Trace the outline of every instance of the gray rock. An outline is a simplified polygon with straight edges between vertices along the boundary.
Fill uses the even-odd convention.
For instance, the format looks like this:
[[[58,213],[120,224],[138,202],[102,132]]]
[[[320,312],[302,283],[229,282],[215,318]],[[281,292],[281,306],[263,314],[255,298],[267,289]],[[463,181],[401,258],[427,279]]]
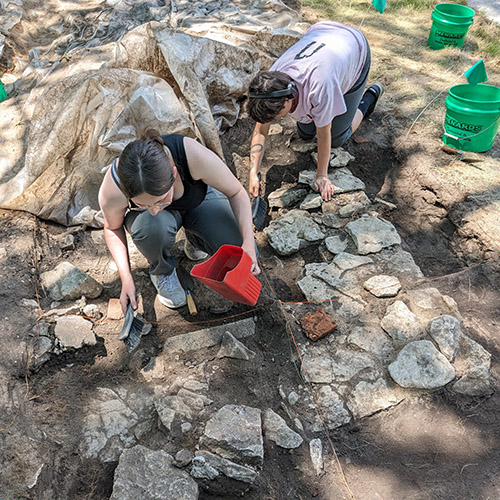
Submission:
[[[324,470],[323,449],[321,440],[317,438],[311,440],[309,444],[310,455],[312,464],[316,474],[318,476],[322,474]]]
[[[342,219],[335,213],[323,213],[323,215],[314,217],[315,222],[316,222],[327,228],[340,229],[344,227],[346,223],[346,221]],[[322,207],[328,206],[330,204],[323,204]]]
[[[331,354],[333,376],[336,382],[342,382],[349,381],[361,371],[374,368],[375,364],[372,358],[367,353],[359,352],[344,348],[339,348]]]
[[[230,332],[225,332],[222,338],[221,343],[221,348],[217,354],[217,358],[222,358],[226,357],[231,358],[245,360],[249,360],[254,358],[256,354],[245,346],[242,342],[238,341]]]
[[[456,354],[454,365],[457,373],[460,377],[466,375],[472,371],[476,373],[476,377],[479,370],[486,376],[489,372],[491,363],[491,354],[487,351],[479,344],[473,340],[463,335],[460,340],[458,350]]]
[[[86,458],[97,458],[104,462],[110,462],[117,461],[120,454],[125,448],[129,448],[137,444],[137,440],[146,432],[151,432],[156,420],[156,415],[154,411],[153,394],[148,388],[143,388],[138,392],[129,391],[121,387],[115,391],[105,388],[98,388],[96,397],[85,403],[86,413],[84,417],[83,438],[80,447],[81,454]]]
[[[211,399],[203,395],[194,392],[184,388],[182,388],[178,391],[177,396],[182,398],[186,405],[191,409],[196,412],[200,412],[206,407],[212,404],[213,402]]]
[[[325,236],[320,227],[311,217],[307,211],[299,210],[292,210],[284,216],[276,220],[271,222],[269,226],[264,229],[266,235],[269,243],[276,252],[281,255],[291,255],[303,247],[313,242],[322,240]]]
[[[382,250],[376,254],[372,255],[374,261],[382,273],[386,274],[391,273],[409,280],[415,280],[423,277],[423,273],[416,264],[412,256],[409,252],[403,251],[399,245],[394,247],[388,248]]]
[[[365,305],[358,300],[354,300],[344,296],[340,302],[340,308],[336,310],[336,317],[341,318],[347,321],[354,320],[358,320],[362,321],[367,319],[364,314],[365,309]]]
[[[328,251],[335,255],[340,253],[344,251],[348,244],[347,237],[345,236],[334,235],[326,238],[324,242]]]
[[[267,409],[264,413],[263,426],[266,438],[274,442],[280,447],[288,449],[293,449],[298,447],[302,444],[303,440],[301,436],[287,426],[285,420],[271,409]]]
[[[241,405],[226,405],[216,413],[208,421],[201,439],[201,443],[214,453],[227,459],[250,465],[262,465],[264,453],[261,426],[261,413],[259,409]]]
[[[393,276],[383,275],[377,275],[364,282],[363,287],[377,297],[392,297],[396,295],[401,288],[401,284],[398,278]]]
[[[491,354],[487,351],[479,344],[464,335],[460,338],[458,348],[455,359],[454,365],[457,376],[461,377],[452,387],[455,392],[473,396],[480,395],[491,394],[490,379]]]
[[[346,168],[340,168],[328,174],[328,178],[334,186],[336,194],[353,191],[361,190],[365,190],[365,184],[358,178],[352,175],[352,173]],[[316,171],[301,171],[299,174],[298,182],[302,184],[308,184],[312,190],[314,181],[316,177]]]
[[[332,148],[330,155],[329,165],[334,168],[346,167],[350,160],[355,159],[351,154],[344,150],[340,147],[336,148]],[[317,160],[318,156],[317,152],[311,152],[311,157],[317,165]]]
[[[188,465],[192,460],[194,456],[194,455],[190,450],[183,448],[177,452],[175,456],[175,460],[174,464],[178,467],[184,467]]]
[[[252,317],[243,320],[237,321],[228,325],[222,325],[208,328],[185,334],[178,335],[168,338],[165,343],[163,351],[167,353],[171,356],[176,353],[189,352],[195,350],[208,348],[220,344],[224,334],[229,330],[232,335],[238,339],[250,336],[255,333],[255,323]]]
[[[299,418],[296,417],[293,419],[295,428],[300,432],[302,432],[304,431],[304,427],[302,423]]]
[[[283,187],[269,194],[268,199],[268,203],[271,208],[287,208],[301,201],[305,198],[307,194],[307,190],[302,187],[293,186],[295,187]]]
[[[198,487],[196,482],[184,471],[177,468],[173,465],[173,458],[163,450],[154,451],[138,445],[125,451],[121,455],[114,476],[113,490],[110,500],[194,500],[198,500]]]
[[[426,288],[421,288],[407,291],[408,303],[410,309],[419,319],[421,323],[425,326],[436,317],[444,314],[448,314],[456,317],[460,319],[461,317],[459,313],[458,308],[454,300],[450,297],[441,294],[438,289],[431,287]]]
[[[356,346],[374,355],[383,362],[391,358],[394,354],[394,349],[390,339],[381,328],[375,325],[368,325],[366,326],[356,326],[352,328],[351,332],[348,336],[348,343]]]
[[[249,484],[253,484],[257,476],[257,471],[253,468],[249,466],[240,465],[207,451],[202,450],[196,452],[196,457],[202,457],[206,462],[209,465],[220,473],[231,479]]]
[[[348,218],[354,215],[356,215],[363,211],[366,207],[366,205],[361,202],[357,201],[353,201],[341,207],[340,206],[339,213],[338,211],[340,217],[344,218]]]
[[[64,300],[77,299],[83,295],[90,298],[96,298],[101,294],[103,289],[102,285],[82,271],[68,262],[62,262],[54,270],[45,272],[40,275],[42,285],[47,291],[53,300]]]
[[[162,397],[157,395],[155,398],[154,404],[161,422],[169,432],[171,432],[176,421],[180,425],[182,420],[190,420],[193,418],[191,410],[186,404],[182,398],[178,396],[168,396]]]
[[[73,250],[75,249],[74,236],[71,234],[67,234],[61,239],[60,244],[61,251],[62,250]]]
[[[369,257],[362,256],[358,255],[354,255],[349,253],[341,252],[337,255],[336,255],[332,262],[342,271],[353,269],[360,266],[373,263],[373,260]]]
[[[205,458],[201,456],[196,456],[191,463],[191,469],[190,473],[192,477],[198,479],[211,481],[219,476],[219,472],[215,468],[208,464]]]
[[[318,393],[318,403],[321,409],[323,417],[328,428],[333,429],[337,428],[351,421],[351,416],[344,404],[343,400],[337,392],[328,385],[326,385],[321,387]],[[321,420],[318,416],[316,423],[313,427],[313,431],[319,432],[324,430]]]
[[[327,354],[326,349],[319,348],[318,350],[305,352],[302,356],[302,363],[301,367],[304,377],[308,380],[313,383],[327,384],[333,382],[334,379],[332,363],[332,359]]]
[[[299,400],[299,396],[295,391],[291,391],[288,396],[288,401],[292,406],[296,404]]]
[[[160,379],[164,378],[166,373],[166,369],[164,360],[165,359],[161,356],[151,358],[149,362],[144,367],[140,372],[146,381],[151,382]]]
[[[392,224],[378,217],[372,216],[363,216],[358,219],[347,224],[346,229],[349,233],[356,244],[359,254],[366,255],[366,254],[379,252],[381,249],[395,245],[401,244],[401,238]]]
[[[340,147],[332,148],[331,153],[330,162],[330,166],[336,168],[348,166],[347,165],[350,161],[355,159],[355,157]]]
[[[409,388],[434,389],[445,385],[455,378],[455,371],[453,367],[445,357],[435,347],[431,341],[423,340],[408,343],[401,351],[394,362],[390,364],[388,368],[391,376],[396,383],[403,387]]]
[[[21,298],[20,304],[23,308],[24,307],[31,309],[38,309],[38,303],[37,301],[33,299],[29,299],[23,298],[22,300]]]
[[[464,334],[461,327],[461,322],[455,317],[448,315],[442,315],[431,321],[428,327],[428,333],[436,342],[440,350],[452,364],[455,359],[456,354],[459,347],[460,341]]]
[[[408,308],[404,302],[400,301],[396,301],[386,309],[386,314],[381,322],[381,326],[391,337],[394,341],[396,345],[401,346],[411,341],[422,339],[425,336],[425,332],[417,318]]]
[[[31,343],[29,366],[30,369],[36,371],[45,363],[50,359],[50,353],[53,347],[53,343],[51,338],[43,335],[41,335],[32,339]]]
[[[404,397],[403,392],[394,384],[389,382],[382,377],[373,382],[362,381],[357,384],[349,396],[347,405],[355,418],[360,418],[371,415],[380,410],[390,407],[399,403]]]
[[[191,423],[187,422],[183,423],[182,423],[180,427],[183,434],[185,434],[191,431],[193,427]]]
[[[92,330],[93,326],[91,322],[79,316],[65,316],[58,319],[54,332],[60,343],[63,348],[75,348],[77,349],[87,345],[91,346],[97,343],[96,338]]]
[[[465,376],[461,377],[458,381],[453,384],[452,389],[454,392],[470,396],[479,396],[491,394],[493,392],[490,383],[489,377],[485,377],[482,371],[478,370],[477,372],[471,371]]]
[[[86,305],[86,299],[83,295],[82,297],[72,304],[66,307],[60,307],[60,302],[53,302],[51,305],[51,309],[45,313],[45,317],[58,316],[77,315],[83,312],[83,309]]]
[[[323,201],[321,195],[317,193],[309,193],[304,199],[300,205],[299,209],[304,210],[310,210],[318,208],[322,205]]]

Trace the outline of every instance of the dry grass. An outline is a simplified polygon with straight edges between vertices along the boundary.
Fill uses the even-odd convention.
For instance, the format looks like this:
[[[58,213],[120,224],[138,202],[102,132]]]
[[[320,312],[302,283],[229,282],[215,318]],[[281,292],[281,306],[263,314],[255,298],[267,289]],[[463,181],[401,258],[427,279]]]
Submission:
[[[500,86],[500,26],[487,20],[481,13],[476,13],[473,24],[469,29],[462,50],[455,48],[432,50],[426,46],[432,21],[431,16],[436,0],[389,0],[384,14],[380,15],[367,0],[302,0],[303,12],[307,22],[329,19],[360,28],[369,40],[372,52],[372,66],[369,81],[379,80],[385,85],[386,91],[378,109],[383,113],[382,124],[393,129],[396,144],[404,142],[412,126],[412,138],[432,145],[431,150],[438,152],[441,146],[444,119],[446,111],[445,104],[448,89],[455,84],[468,83],[463,73],[479,60],[484,59],[490,85]],[[432,162],[435,175],[453,186],[471,194],[479,192],[488,192],[496,199],[499,183],[500,159],[500,133],[492,149],[483,155],[485,160],[476,167],[458,162],[450,163],[451,159],[434,158]],[[414,125],[414,120],[425,110]],[[465,0],[455,2],[466,4]]]
[[[448,88],[454,84],[467,83],[463,72],[483,57],[488,73],[489,83],[500,86],[500,27],[484,18],[480,13],[476,14],[474,22],[467,34],[463,49],[449,48],[435,51],[427,48],[427,40],[432,22],[431,17],[433,6],[438,2],[430,0],[393,0],[389,2],[383,15],[379,14],[367,0],[304,0],[302,4],[305,17],[311,22],[322,19],[330,19],[360,28],[368,38],[372,51],[372,67],[369,80],[381,80],[388,89],[385,99],[386,110],[396,113],[396,118],[402,119],[403,126],[409,127],[420,111],[440,93],[444,91],[419,120],[418,127],[429,129],[430,133],[441,134],[445,109],[444,102]]]

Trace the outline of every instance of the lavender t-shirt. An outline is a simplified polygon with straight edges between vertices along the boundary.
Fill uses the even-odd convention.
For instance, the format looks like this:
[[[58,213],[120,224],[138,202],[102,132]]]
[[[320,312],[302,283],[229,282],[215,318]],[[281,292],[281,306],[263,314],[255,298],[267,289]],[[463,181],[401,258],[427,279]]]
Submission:
[[[280,71],[290,76],[297,84],[299,92],[299,100],[296,108],[290,115],[299,122],[306,123],[314,122],[317,127],[322,127],[328,125],[334,117],[343,114],[347,110],[343,96],[353,85],[359,77],[367,56],[367,42],[361,32],[352,27],[333,22],[326,21],[317,23],[310,27],[301,40],[288,49],[271,67],[269,71]]]

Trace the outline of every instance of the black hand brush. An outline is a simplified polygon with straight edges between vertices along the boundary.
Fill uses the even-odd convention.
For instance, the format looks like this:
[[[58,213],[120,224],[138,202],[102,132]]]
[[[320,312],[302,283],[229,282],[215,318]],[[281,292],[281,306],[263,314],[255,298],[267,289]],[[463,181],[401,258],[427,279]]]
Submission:
[[[268,203],[261,197],[262,191],[261,179],[261,175],[262,174],[258,173],[259,185],[259,191],[258,196],[253,199],[252,204],[252,215],[253,221],[255,228],[259,231],[263,228],[268,209]]]
[[[128,352],[131,352],[137,348],[140,343],[142,336],[148,334],[153,326],[149,323],[146,323],[138,317],[134,317],[134,311],[131,305],[129,303],[123,327],[119,339],[120,340],[124,341],[126,347]]]

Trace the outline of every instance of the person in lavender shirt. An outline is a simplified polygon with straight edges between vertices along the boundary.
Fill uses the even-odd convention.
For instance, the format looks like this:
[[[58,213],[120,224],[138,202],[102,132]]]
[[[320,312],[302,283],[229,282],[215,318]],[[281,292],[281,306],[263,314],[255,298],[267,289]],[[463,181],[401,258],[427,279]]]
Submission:
[[[265,142],[272,121],[290,114],[297,122],[298,135],[303,139],[310,140],[317,136],[318,158],[316,177],[313,185],[325,201],[329,201],[335,189],[327,177],[331,148],[341,146],[359,126],[363,119],[371,114],[384,89],[381,83],[376,82],[365,91],[371,61],[369,45],[363,34],[353,27],[325,20],[311,26],[301,40],[288,49],[272,66],[269,71],[260,72],[250,83],[248,92],[247,111],[256,122],[251,142],[249,186],[249,193],[257,197],[259,189],[258,171],[264,154]]]

